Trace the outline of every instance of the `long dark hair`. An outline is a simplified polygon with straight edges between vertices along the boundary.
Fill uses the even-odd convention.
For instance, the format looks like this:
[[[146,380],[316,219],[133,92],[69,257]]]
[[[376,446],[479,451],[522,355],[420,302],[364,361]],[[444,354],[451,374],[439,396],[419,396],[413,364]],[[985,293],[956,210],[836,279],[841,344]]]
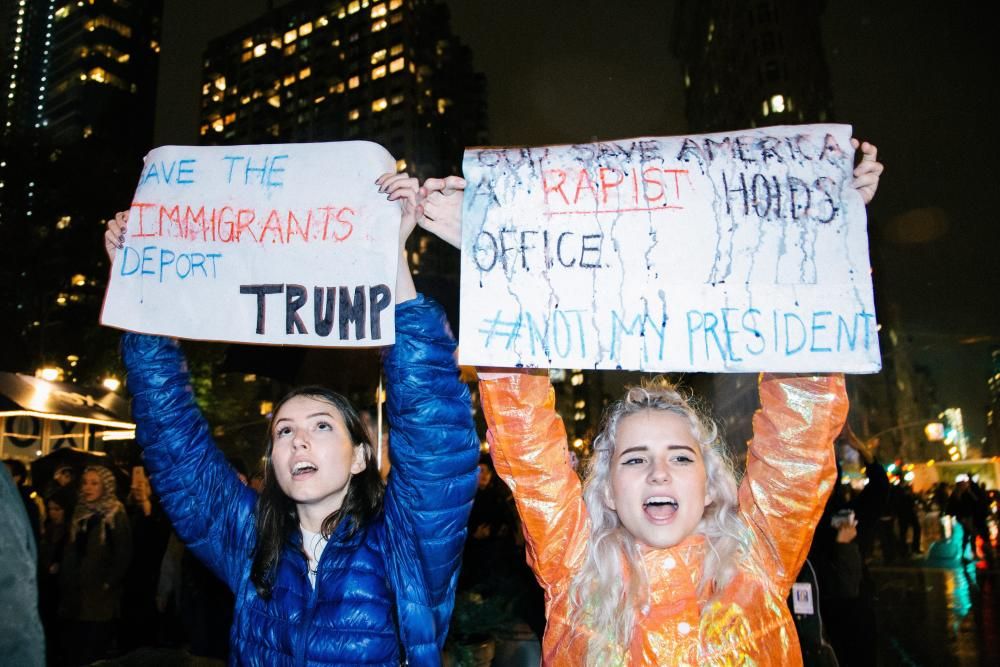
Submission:
[[[322,525],[322,535],[329,537],[341,521],[346,521],[349,536],[360,529],[381,511],[385,487],[380,475],[371,436],[353,406],[340,394],[319,386],[308,386],[295,389],[282,398],[274,408],[268,428],[263,487],[256,506],[257,543],[254,550],[251,579],[260,596],[269,600],[281,549],[299,527],[295,503],[281,489],[277,482],[271,455],[273,446],[273,422],[281,407],[291,399],[301,396],[323,401],[334,407],[342,417],[354,446],[363,448],[365,464],[364,470],[352,476],[341,508],[325,518]]]

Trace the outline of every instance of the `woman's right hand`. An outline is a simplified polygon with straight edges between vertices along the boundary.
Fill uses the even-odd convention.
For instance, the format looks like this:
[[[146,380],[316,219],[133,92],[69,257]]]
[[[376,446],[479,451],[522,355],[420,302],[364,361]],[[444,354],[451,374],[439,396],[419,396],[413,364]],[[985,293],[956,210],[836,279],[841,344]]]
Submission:
[[[461,248],[461,229],[462,207],[466,182],[463,178],[456,176],[449,176],[444,179],[431,178],[426,180],[420,188],[421,208],[418,223],[422,228],[437,236],[454,247]]]
[[[104,236],[105,248],[110,263],[113,263],[117,250],[124,247],[125,235],[127,230],[128,210],[116,213],[115,217],[107,222],[107,229]]]

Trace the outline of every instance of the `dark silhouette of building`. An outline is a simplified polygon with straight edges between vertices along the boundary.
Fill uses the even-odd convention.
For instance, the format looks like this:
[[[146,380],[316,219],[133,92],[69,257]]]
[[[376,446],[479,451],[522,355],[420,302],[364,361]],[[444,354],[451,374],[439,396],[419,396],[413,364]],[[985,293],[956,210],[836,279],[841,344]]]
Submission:
[[[0,287],[0,302],[5,326],[0,353],[0,369],[30,371],[43,364],[62,368],[64,379],[93,381],[114,366],[115,347],[95,325],[107,270],[100,242],[100,227],[107,216],[128,204],[141,168],[141,158],[151,145],[162,0],[10,0],[0,10],[0,75],[5,98],[0,105],[0,265],[4,266]]]
[[[825,0],[680,0],[675,17],[673,47],[684,68],[687,116],[690,130],[697,132],[729,130],[760,126],[828,121],[832,116],[832,96],[821,36],[820,17],[825,5]]]
[[[990,401],[987,411],[986,428],[986,437],[983,454],[987,456],[1000,454],[1000,347],[994,347],[991,351],[991,373],[987,381]]]

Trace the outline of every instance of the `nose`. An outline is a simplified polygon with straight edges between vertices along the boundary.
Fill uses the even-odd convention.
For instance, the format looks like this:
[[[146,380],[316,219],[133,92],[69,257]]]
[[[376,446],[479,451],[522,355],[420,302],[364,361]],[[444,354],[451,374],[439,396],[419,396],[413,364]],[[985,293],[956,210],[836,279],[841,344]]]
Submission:
[[[308,449],[310,445],[309,441],[305,434],[302,430],[297,430],[293,436],[292,444],[294,449],[299,449],[301,448]]]
[[[667,461],[658,459],[654,459],[649,471],[648,479],[650,483],[665,483],[670,481],[670,475],[669,466]]]

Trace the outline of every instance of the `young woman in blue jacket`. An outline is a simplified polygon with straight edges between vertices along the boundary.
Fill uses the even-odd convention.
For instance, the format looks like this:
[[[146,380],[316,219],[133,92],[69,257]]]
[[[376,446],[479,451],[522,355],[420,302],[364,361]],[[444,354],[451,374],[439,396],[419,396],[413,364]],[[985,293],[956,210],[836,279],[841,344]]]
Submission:
[[[385,174],[376,184],[402,207],[395,319],[396,343],[382,353],[387,382],[392,474],[382,484],[371,439],[354,408],[341,396],[316,386],[294,390],[275,406],[269,429],[264,490],[259,496],[241,482],[212,441],[208,426],[195,404],[183,356],[175,340],[126,332],[121,343],[137,432],[151,480],[181,539],[233,590],[236,600],[230,639],[230,665],[437,665],[447,633],[469,510],[475,492],[479,444],[471,418],[469,389],[460,381],[453,355],[455,344],[440,306],[416,293],[402,245],[415,225],[418,181],[403,174]],[[110,258],[123,245],[127,214],[121,212],[108,225],[105,241]]]

